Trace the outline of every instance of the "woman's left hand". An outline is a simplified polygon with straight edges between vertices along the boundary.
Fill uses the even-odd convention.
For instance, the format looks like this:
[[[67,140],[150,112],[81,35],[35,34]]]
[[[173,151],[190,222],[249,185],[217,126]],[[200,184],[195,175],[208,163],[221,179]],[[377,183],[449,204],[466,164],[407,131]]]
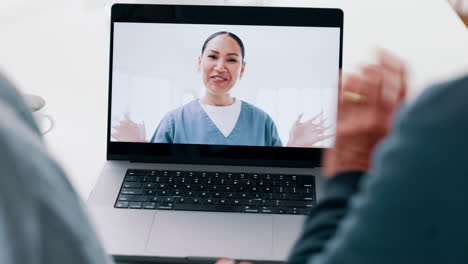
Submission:
[[[332,125],[325,126],[327,120],[323,118],[323,112],[321,112],[309,120],[302,122],[301,121],[303,114],[299,115],[297,119],[294,123],[290,131],[290,135],[287,147],[311,147],[318,143],[323,141],[334,136],[334,134],[325,134]]]
[[[110,134],[115,140],[123,142],[147,142],[146,137],[146,131],[144,122],[142,123],[137,123],[130,118],[130,115],[127,111],[124,115],[124,120],[119,121],[119,123],[111,127],[114,131]]]

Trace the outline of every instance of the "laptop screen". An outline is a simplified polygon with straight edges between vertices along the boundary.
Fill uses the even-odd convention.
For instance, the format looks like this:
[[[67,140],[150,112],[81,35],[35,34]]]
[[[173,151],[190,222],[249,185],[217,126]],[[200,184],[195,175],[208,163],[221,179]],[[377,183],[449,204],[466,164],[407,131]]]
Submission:
[[[341,57],[341,26],[265,25],[203,22],[197,23],[146,21],[113,21],[111,72],[110,125],[109,142],[124,142],[150,144],[234,146],[292,148],[326,148],[332,146],[335,130]]]

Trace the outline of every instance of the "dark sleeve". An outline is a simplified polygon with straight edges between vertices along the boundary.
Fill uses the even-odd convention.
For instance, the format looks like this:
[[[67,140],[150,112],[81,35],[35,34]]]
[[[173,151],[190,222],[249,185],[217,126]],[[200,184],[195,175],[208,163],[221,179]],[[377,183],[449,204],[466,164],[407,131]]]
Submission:
[[[338,225],[342,218],[346,215],[350,198],[358,189],[358,184],[364,173],[363,171],[347,171],[338,174],[334,177],[330,179],[324,184],[323,195],[317,205],[308,217],[304,225],[304,229],[301,236],[294,246],[287,264],[305,263],[310,256],[321,252],[326,243],[335,233]]]

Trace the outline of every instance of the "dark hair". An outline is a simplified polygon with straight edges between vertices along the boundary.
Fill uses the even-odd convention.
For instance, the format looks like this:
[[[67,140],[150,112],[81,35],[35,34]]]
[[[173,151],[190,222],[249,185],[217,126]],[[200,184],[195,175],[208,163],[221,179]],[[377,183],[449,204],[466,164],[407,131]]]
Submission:
[[[219,31],[209,36],[205,41],[202,47],[202,51],[201,49],[202,54],[204,53],[207,43],[216,37],[220,35],[226,35],[232,38],[237,42],[241,49],[242,61],[244,60],[245,56],[245,49],[242,41],[238,36],[233,33],[225,31]]]

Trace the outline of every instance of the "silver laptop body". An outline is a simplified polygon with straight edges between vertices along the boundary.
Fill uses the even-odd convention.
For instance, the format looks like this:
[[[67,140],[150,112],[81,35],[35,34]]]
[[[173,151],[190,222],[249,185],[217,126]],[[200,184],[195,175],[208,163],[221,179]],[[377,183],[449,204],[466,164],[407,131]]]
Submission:
[[[272,262],[284,261],[301,231],[305,215],[256,213],[217,212],[116,208],[116,201],[128,170],[237,173],[257,174],[319,175],[320,149],[331,143],[323,142],[315,148],[281,148],[250,146],[212,146],[200,144],[168,144],[124,142],[111,137],[116,115],[120,115],[133,106],[143,107],[145,95],[120,109],[116,108],[118,91],[117,82],[127,81],[125,85],[132,86],[128,76],[134,61],[143,60],[138,51],[144,44],[153,40],[137,38],[151,36],[156,40],[151,46],[158,45],[158,40],[172,38],[170,36],[206,38],[206,34],[196,32],[198,27],[209,32],[225,27],[230,31],[245,32],[243,36],[252,42],[256,34],[267,34],[258,38],[275,35],[274,42],[282,42],[286,37],[301,36],[306,40],[310,38],[307,33],[330,36],[329,42],[320,44],[325,37],[312,39],[316,49],[322,49],[316,54],[331,53],[323,55],[314,55],[316,60],[331,61],[329,67],[318,61],[317,68],[329,68],[328,73],[319,74],[331,88],[330,92],[319,92],[318,102],[331,98],[331,104],[322,106],[321,111],[330,112],[329,118],[336,118],[336,104],[339,70],[341,66],[343,16],[341,10],[333,9],[206,6],[149,5],[117,4],[112,7],[110,70],[110,88],[108,138],[108,158],[88,201],[88,206],[106,250],[120,260],[154,260],[164,263],[209,263],[218,258]],[[255,62],[254,53],[254,44],[246,44],[246,63]],[[149,87],[168,84],[158,79],[152,82],[146,81]],[[309,58],[298,59],[306,63],[297,67],[312,67]],[[122,45],[128,45],[129,55],[121,55]],[[300,56],[300,50],[289,50],[288,56]],[[127,79],[117,76],[127,69]],[[278,120],[279,136],[287,134],[282,131]],[[145,86],[143,77],[135,82]],[[152,25],[155,29],[154,35],[150,31]],[[156,124],[147,131],[154,131]],[[187,41],[179,47],[187,47]],[[163,26],[174,27],[167,30]],[[247,33],[252,29],[252,37]]]

